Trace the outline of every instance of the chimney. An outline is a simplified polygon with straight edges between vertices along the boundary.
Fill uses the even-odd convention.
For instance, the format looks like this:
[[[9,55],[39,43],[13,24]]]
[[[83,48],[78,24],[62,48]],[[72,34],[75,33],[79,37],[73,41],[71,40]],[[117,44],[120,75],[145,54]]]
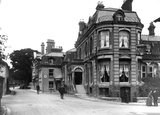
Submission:
[[[86,26],[86,24],[82,19],[79,23],[79,35],[82,35],[83,31]]]
[[[154,31],[155,27],[153,23],[154,22],[151,22],[149,28],[148,27],[149,33],[149,35],[154,36],[155,35]]]
[[[54,48],[55,48],[55,44],[54,40],[50,39],[49,40],[48,38],[47,43],[46,53],[51,53],[51,49]]]
[[[121,8],[123,9],[121,10],[125,10],[132,11],[132,4],[133,0],[124,0],[124,1]]]
[[[97,10],[103,9],[105,7],[102,2],[99,1],[97,6],[96,9]]]
[[[45,47],[44,42],[42,42],[41,47],[41,53],[44,54],[44,45]]]

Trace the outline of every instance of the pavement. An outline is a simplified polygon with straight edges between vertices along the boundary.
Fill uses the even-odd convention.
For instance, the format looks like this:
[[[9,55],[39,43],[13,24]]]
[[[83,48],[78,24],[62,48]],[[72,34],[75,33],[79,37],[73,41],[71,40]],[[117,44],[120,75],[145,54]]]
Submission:
[[[72,96],[82,99],[90,101],[99,102],[104,101],[110,104],[114,104],[127,105],[132,105],[136,106],[134,105],[139,106],[146,106],[146,105],[145,101],[140,102],[136,102],[124,103],[117,101],[110,101],[98,98],[93,97],[86,95],[82,95],[74,94],[76,95],[70,94],[64,94],[67,96]],[[0,114],[1,115],[10,115],[11,112],[10,109],[4,106],[2,106],[4,112],[2,113],[4,114]],[[59,93],[57,90],[56,92],[52,92],[52,93],[47,92],[47,94],[53,94],[54,93],[59,94]],[[37,91],[32,89],[30,89],[28,90],[36,93],[37,93]],[[40,91],[39,93],[41,94],[43,92]],[[10,95],[6,95],[4,96],[8,96]]]

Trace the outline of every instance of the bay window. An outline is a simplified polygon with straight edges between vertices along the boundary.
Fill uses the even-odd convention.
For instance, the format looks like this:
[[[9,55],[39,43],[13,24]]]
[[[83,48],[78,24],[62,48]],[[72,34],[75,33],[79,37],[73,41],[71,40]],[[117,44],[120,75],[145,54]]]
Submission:
[[[129,68],[129,64],[120,64],[120,72],[119,81],[122,82],[128,82],[129,80],[129,72],[130,74]]]
[[[110,80],[110,69],[109,62],[105,62],[107,63],[104,62],[102,63],[100,63],[100,82],[109,82]]]

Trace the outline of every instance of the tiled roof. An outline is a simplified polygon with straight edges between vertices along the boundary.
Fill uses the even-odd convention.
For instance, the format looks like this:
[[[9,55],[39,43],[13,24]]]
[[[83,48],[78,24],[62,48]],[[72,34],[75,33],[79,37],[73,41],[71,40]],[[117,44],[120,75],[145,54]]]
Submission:
[[[97,15],[97,19],[96,23],[102,22],[105,21],[113,21],[113,16],[116,11],[120,9],[110,8],[106,8],[102,10],[100,10],[96,13],[99,13]],[[132,12],[124,11],[123,9],[124,15],[125,13],[124,21],[129,22],[140,22],[140,21],[136,13],[137,12]]]
[[[144,56],[143,54],[143,59],[146,60],[160,60],[160,55],[147,54],[145,54]]]

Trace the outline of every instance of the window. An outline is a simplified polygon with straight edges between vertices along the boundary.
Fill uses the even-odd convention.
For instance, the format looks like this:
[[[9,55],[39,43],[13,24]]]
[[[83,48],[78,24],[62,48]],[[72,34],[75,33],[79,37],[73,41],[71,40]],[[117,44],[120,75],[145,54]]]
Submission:
[[[81,59],[81,47],[79,50],[79,59]]]
[[[52,88],[53,88],[53,81],[49,81],[49,89]]]
[[[140,44],[141,37],[141,33],[139,32],[138,31],[137,38],[137,44]]]
[[[49,76],[53,76],[54,74],[54,69],[49,69]]]
[[[122,48],[129,48],[129,33],[125,31],[121,31],[119,34],[119,47]]]
[[[150,66],[147,68],[149,69],[148,72],[148,77],[154,77],[152,76],[153,74],[153,68],[154,67]]]
[[[54,58],[49,58],[48,61],[50,64],[54,64],[55,60]]]
[[[86,41],[85,46],[85,56],[87,56],[87,52],[88,50],[87,46],[88,46]]]
[[[90,83],[94,82],[93,81],[93,66],[91,64],[90,69]]]
[[[100,34],[100,47],[102,48],[109,47],[109,31],[101,31]]]
[[[123,21],[123,16],[121,14],[117,14],[116,17],[116,21]]]
[[[108,97],[109,95],[109,88],[99,88],[99,95]]]
[[[129,65],[127,64],[120,64],[120,74],[119,81],[122,82],[128,82],[129,80]]]
[[[141,77],[144,78],[146,77],[146,66],[142,66],[141,71],[142,69],[141,73]]]
[[[90,41],[90,54],[92,54],[93,46],[93,41],[91,36]]]
[[[110,71],[109,66],[110,68],[109,63],[110,62],[107,63],[103,62],[101,63],[100,64],[100,82],[109,82],[110,80]]]

